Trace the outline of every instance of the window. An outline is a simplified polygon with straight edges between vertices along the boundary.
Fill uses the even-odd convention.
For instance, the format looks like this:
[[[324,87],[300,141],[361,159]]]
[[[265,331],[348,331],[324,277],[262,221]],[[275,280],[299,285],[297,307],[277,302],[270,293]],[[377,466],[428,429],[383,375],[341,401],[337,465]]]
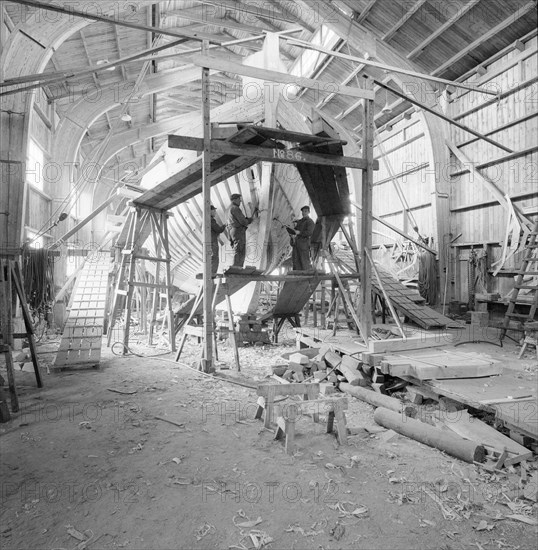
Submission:
[[[26,171],[26,181],[42,191],[44,190],[43,185],[43,176],[45,159],[43,150],[39,146],[34,140],[30,139],[29,141]]]

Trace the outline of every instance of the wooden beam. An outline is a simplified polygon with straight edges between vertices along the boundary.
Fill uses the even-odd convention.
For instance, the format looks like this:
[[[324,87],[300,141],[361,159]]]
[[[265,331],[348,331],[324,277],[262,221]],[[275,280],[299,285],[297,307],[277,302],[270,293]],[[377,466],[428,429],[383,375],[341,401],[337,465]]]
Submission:
[[[362,187],[361,196],[362,210],[360,242],[361,257],[360,276],[361,291],[360,304],[360,311],[361,333],[367,345],[371,335],[372,316],[371,305],[371,266],[367,254],[371,254],[372,240],[372,222],[373,166],[374,161],[373,156],[374,128],[374,102],[364,100],[364,115],[362,145],[362,156],[368,167],[362,173]],[[371,88],[374,84],[368,79],[368,84]]]
[[[536,9],[536,3],[532,1],[519,8],[517,8],[515,13],[500,23],[461,50],[456,54],[432,72],[432,75],[437,75],[443,73],[461,59],[481,46],[485,42],[498,34],[506,28],[514,23],[531,11]]]
[[[501,190],[491,181],[482,175],[475,167],[471,160],[449,140],[446,140],[446,144],[450,150],[459,161],[463,165],[469,169],[470,173],[492,194],[505,210],[509,211],[510,207],[509,202],[519,217],[528,227],[532,227],[532,223],[523,213],[520,208],[513,204]]]
[[[211,149],[213,153],[219,153],[241,157],[249,157],[277,163],[298,164],[302,163],[319,165],[338,166],[365,170],[366,166],[364,159],[309,152],[303,151],[296,148],[286,149],[237,144],[228,141],[211,139]],[[172,148],[201,151],[203,150],[203,139],[185,136],[169,135],[168,146]],[[374,161],[373,169],[377,170],[379,165],[378,161]]]
[[[224,11],[238,12],[240,14],[250,14],[262,19],[276,20],[291,23],[297,23],[296,18],[288,17],[279,11],[268,10],[260,6],[273,4],[271,3],[262,2],[259,6],[257,3],[241,3],[234,0],[194,0],[202,4],[213,6],[216,10],[220,9]]]
[[[435,76],[381,63],[336,51],[312,44],[308,42],[281,35],[281,38],[287,40],[289,44],[304,48],[322,52],[326,54],[369,66],[392,72],[409,76],[413,76],[421,79],[477,92],[492,95],[498,95],[495,91],[480,88],[474,85],[457,82],[445,79]]]
[[[375,83],[381,87],[419,107],[428,112],[433,114],[442,119],[486,141],[491,144],[496,146],[510,153],[514,152],[513,150],[494,140],[466,126],[443,114],[433,109],[395,89],[375,79]]]
[[[340,86],[332,82],[325,82],[313,79],[291,75],[285,73],[252,67],[229,61],[225,58],[220,58],[212,56],[193,55],[191,59],[194,64],[202,67],[203,66],[224,72],[229,72],[262,80],[286,84],[291,84],[301,87],[310,88],[322,93],[336,93],[342,95],[359,98],[372,100],[376,97],[373,91],[369,91],[359,88],[344,86]]]
[[[21,84],[26,82],[45,81],[42,85],[50,84],[70,78],[78,78],[84,76],[93,72],[98,73],[123,64],[142,59],[146,56],[151,56],[148,60],[155,61],[184,57],[190,54],[202,52],[199,47],[185,50],[172,54],[161,56],[152,55],[165,49],[171,48],[183,43],[183,40],[177,40],[165,45],[145,50],[136,54],[88,69],[81,71],[77,69],[69,69],[46,73],[39,73],[5,80],[0,83],[0,87],[11,86]],[[219,45],[213,44],[208,47],[211,49],[242,44],[248,42],[264,39],[265,35],[261,35],[227,41]],[[291,34],[298,31],[294,30],[287,31]],[[286,31],[282,31],[279,35],[285,35]],[[24,91],[31,88],[25,88],[17,91]]]
[[[209,10],[198,7],[165,11],[164,18],[177,18],[222,28],[225,29],[233,29],[253,34],[259,34],[263,29],[263,22],[257,27],[253,25],[249,25],[235,21],[227,16],[226,10],[222,12],[222,17],[214,16],[207,11]],[[265,29],[270,33],[274,29]]]
[[[89,222],[112,203],[116,199],[116,195],[112,195],[102,203],[86,217],[70,230],[61,237],[54,243],[50,246],[50,250],[53,250],[59,246],[65,243],[66,240],[76,233]]]
[[[98,21],[107,22],[112,24],[140,30],[149,31],[159,34],[177,37],[187,40],[207,40],[215,44],[220,44],[220,42],[214,39],[213,35],[209,35],[199,32],[192,32],[185,29],[179,32],[163,28],[158,28],[127,21],[125,17],[122,19],[79,11],[72,8],[63,8],[54,4],[48,4],[31,0],[11,0],[15,3],[68,15]]]
[[[386,41],[390,40],[394,35],[422,6],[427,0],[418,0],[405,15],[394,24],[388,32],[383,35],[382,40]],[[403,5],[398,3],[396,6]]]
[[[415,48],[405,57],[410,60],[421,52],[432,42],[442,34],[462,17],[470,10],[482,0],[469,0],[467,4],[461,8],[457,10],[455,14],[440,27],[426,38]]]
[[[437,251],[429,247],[423,243],[415,239],[407,234],[402,230],[372,213],[372,219],[384,225],[388,228],[404,237],[406,239],[412,242],[418,246],[437,256]],[[351,205],[360,210],[362,210],[361,206],[351,201]]]
[[[211,118],[210,95],[209,67],[202,66],[202,120],[203,130],[202,177],[203,236],[203,296],[204,354],[201,362],[202,370],[207,373],[213,370],[213,350],[214,324],[212,303],[213,299],[213,285],[211,268],[212,260],[211,213],[210,209],[211,195],[211,153],[213,146],[211,138]],[[204,41],[202,45],[202,55],[207,53],[208,42]]]
[[[357,23],[357,24],[361,24],[364,20],[365,21],[371,10],[374,6],[376,4],[377,0],[370,0],[366,6],[362,10],[359,15],[354,18]]]
[[[119,66],[132,61],[136,61],[141,59],[148,55],[176,46],[182,43],[182,39],[165,45],[149,49],[116,61],[107,63],[102,65],[76,72],[69,70],[51,74],[42,80],[42,74],[38,74],[5,81],[0,83],[0,87],[16,85],[25,81],[38,81],[37,83],[21,88],[0,93],[0,96],[22,92],[65,81],[70,78],[80,78],[84,76],[101,72],[113,67]],[[173,54],[177,56],[181,54]]]

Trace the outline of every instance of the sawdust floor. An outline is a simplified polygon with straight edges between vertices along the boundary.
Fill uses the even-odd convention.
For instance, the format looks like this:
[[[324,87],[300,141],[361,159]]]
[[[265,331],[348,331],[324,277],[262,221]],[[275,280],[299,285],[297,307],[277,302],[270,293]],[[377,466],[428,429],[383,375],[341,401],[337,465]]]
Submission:
[[[46,388],[37,391],[31,371],[17,371],[22,410],[10,423],[0,425],[1,471],[0,548],[5,549],[192,549],[215,548],[321,549],[524,549],[536,547],[537,527],[505,518],[509,514],[536,515],[529,501],[518,500],[517,472],[509,477],[484,475],[477,468],[397,434],[386,442],[386,432],[373,423],[373,408],[352,398],[347,423],[359,433],[349,438],[349,446],[338,446],[334,437],[307,417],[300,419],[296,429],[297,452],[291,457],[254,416],[256,397],[254,390],[211,379],[161,358],[116,357],[105,348],[101,368],[45,375]],[[280,353],[293,349],[290,339],[283,345],[241,349],[242,378],[254,384],[266,375],[268,365],[278,363]],[[524,368],[537,363],[528,357],[518,362],[515,347],[484,347],[485,352]],[[189,363],[197,357],[199,347],[190,343],[182,360]],[[233,365],[231,349],[221,346],[221,361]],[[181,423],[180,427],[157,419],[156,415]],[[42,355],[43,364],[52,362],[53,355]],[[156,350],[137,348],[149,355]]]

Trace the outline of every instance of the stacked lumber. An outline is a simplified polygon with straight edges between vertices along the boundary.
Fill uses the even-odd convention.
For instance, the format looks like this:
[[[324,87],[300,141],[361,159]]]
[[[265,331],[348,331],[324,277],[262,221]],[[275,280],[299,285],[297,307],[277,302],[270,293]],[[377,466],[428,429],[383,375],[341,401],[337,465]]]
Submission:
[[[422,355],[418,357],[412,357],[401,355],[386,355],[381,362],[380,368],[383,374],[399,377],[405,376],[420,380],[464,378],[475,378],[502,374],[502,364],[498,361],[489,358],[479,357],[475,355],[443,350]]]

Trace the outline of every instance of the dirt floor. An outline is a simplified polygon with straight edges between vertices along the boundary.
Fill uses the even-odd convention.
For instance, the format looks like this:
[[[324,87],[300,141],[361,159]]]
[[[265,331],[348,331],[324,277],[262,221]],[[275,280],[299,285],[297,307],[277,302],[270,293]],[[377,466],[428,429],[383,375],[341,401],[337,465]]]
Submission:
[[[256,390],[202,375],[172,361],[170,353],[156,357],[118,357],[105,347],[100,369],[45,373],[45,389],[38,390],[29,364],[16,373],[22,410],[10,422],[0,425],[1,469],[0,548],[5,549],[203,549],[207,548],[272,549],[535,549],[538,537],[535,521],[538,506],[521,497],[519,469],[493,475],[407,438],[390,433],[373,422],[373,407],[350,397],[347,425],[354,430],[347,446],[339,446],[334,435],[324,433],[324,423],[315,424],[307,415],[296,426],[297,451],[291,456],[255,416]],[[225,344],[220,346],[220,365],[233,367],[218,373],[254,386],[268,375],[268,366],[280,363],[280,353],[292,350],[295,342],[284,335],[283,345],[241,348],[242,373],[234,371],[232,350]],[[519,361],[514,343],[501,348],[486,344],[467,344],[457,349],[486,353],[521,371],[526,383],[536,383],[537,357],[530,353]],[[189,342],[181,362],[189,365],[199,357],[200,346]],[[133,348],[146,356],[163,352],[138,345]],[[44,366],[51,363],[55,355],[46,352],[40,356]],[[43,352],[54,349],[54,342],[40,347]]]

